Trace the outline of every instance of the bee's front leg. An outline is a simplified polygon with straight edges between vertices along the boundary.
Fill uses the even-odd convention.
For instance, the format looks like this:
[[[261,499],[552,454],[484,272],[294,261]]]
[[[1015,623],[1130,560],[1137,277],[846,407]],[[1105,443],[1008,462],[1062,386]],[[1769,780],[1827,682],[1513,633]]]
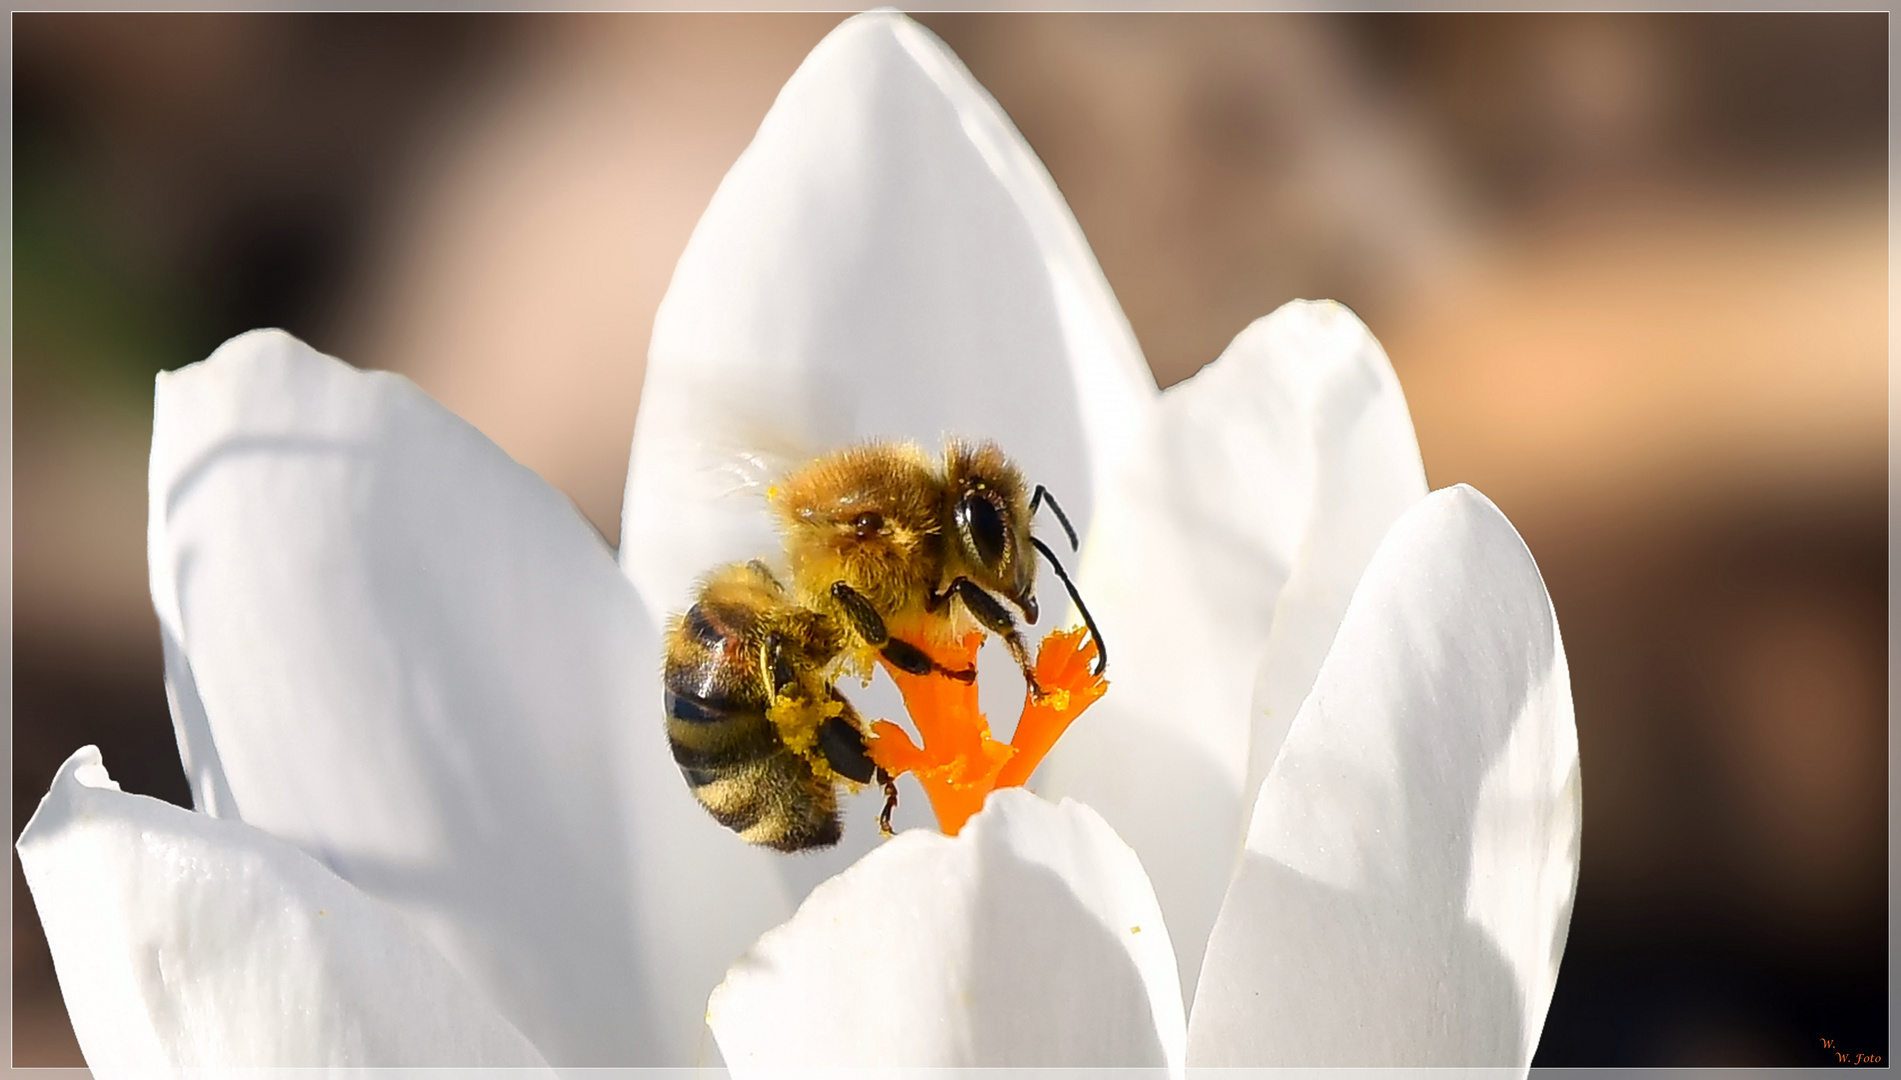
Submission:
[[[1023,673],[1031,695],[1039,699],[1044,696],[1035,677],[1033,663],[1024,640],[1013,617],[1005,606],[987,591],[965,577],[958,577],[944,590],[940,603],[947,602],[952,595],[962,600],[967,610],[985,627],[1000,636]]]
[[[841,606],[860,637],[870,645],[879,649],[880,655],[900,670],[916,675],[938,673],[963,682],[974,682],[977,673],[974,667],[966,669],[951,669],[939,664],[918,646],[890,636],[882,618],[870,602],[844,582],[836,582],[830,590],[832,596]]]

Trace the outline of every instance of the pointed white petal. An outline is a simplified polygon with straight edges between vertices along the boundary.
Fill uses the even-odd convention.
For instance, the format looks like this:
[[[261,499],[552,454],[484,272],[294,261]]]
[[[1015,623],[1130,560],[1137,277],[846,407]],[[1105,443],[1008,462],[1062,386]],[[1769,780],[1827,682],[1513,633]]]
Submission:
[[[1427,491],[1417,446],[1399,385],[1379,345],[1349,310],[1332,302],[1295,302],[1250,325],[1214,364],[1166,393],[1102,509],[1082,569],[1081,589],[1109,645],[1111,691],[1054,749],[1039,788],[1089,802],[1137,850],[1156,885],[1180,958],[1184,985],[1192,986],[1236,857],[1254,791],[1323,658],[1362,569],[1390,523]]]
[[[667,755],[661,731],[657,631],[604,544],[568,500],[398,376],[358,372],[275,331],[234,338],[208,361],[160,378],[154,432],[150,549],[155,604],[174,650],[170,681],[193,766],[215,760],[232,806],[209,805],[299,846],[346,880],[401,909],[555,1064],[691,1064],[706,1041],[699,1007],[731,957],[789,911],[765,856],[735,843],[682,854],[700,815]],[[662,935],[651,920],[704,906],[719,897],[719,915]]]
[[[1368,567],[1317,680],[1261,790],[1240,866],[1210,943],[1191,1021],[1190,1058],[1198,1065],[1397,1065],[1526,1067],[1538,1042],[1567,932],[1577,873],[1581,788],[1568,672],[1553,610],[1537,568],[1511,524],[1481,494],[1463,486],[1437,491],[1397,521]]]
[[[68,758],[17,844],[21,863],[43,922],[70,1017],[88,1063],[95,1071],[160,1066],[544,1066],[534,1047],[393,908],[364,895],[301,852],[246,825],[194,814],[154,799],[121,793],[105,772],[96,748],[87,746]]]
[[[1268,366],[1281,368],[1307,405],[1305,514],[1288,579],[1277,598],[1265,650],[1253,683],[1248,773],[1242,805],[1251,813],[1253,800],[1321,666],[1365,568],[1393,523],[1428,493],[1423,465],[1403,393],[1383,350],[1358,318],[1340,304],[1289,304],[1236,339]]]
[[[1079,803],[1050,804],[1018,789],[1003,789],[956,839],[920,830],[904,833],[812,892],[791,921],[767,934],[731,970],[708,1004],[709,1021],[736,1075],[763,1068],[865,1066],[1164,1066],[1181,1069],[1185,1031],[1173,960],[1159,910],[1137,858],[1093,812]]]
[[[757,488],[746,488],[733,467],[771,474],[813,455],[863,438],[907,438],[935,448],[947,434],[995,439],[1032,477],[1055,492],[1078,527],[1089,521],[1100,466],[1117,455],[1156,393],[1138,346],[1072,216],[1039,161],[996,105],[934,35],[897,13],[883,10],[848,20],[821,43],[786,85],[752,143],[728,174],[699,223],[657,313],[630,466],[621,562],[656,612],[679,609],[694,579],[716,564],[778,550]]]

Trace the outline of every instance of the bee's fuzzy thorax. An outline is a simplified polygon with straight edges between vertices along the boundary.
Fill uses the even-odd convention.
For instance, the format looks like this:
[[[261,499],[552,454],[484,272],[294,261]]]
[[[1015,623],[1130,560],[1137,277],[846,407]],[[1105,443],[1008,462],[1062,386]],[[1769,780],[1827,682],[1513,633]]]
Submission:
[[[879,611],[894,614],[920,607],[927,592],[936,587],[936,568],[941,565],[942,480],[929,458],[913,443],[885,443],[856,445],[812,462],[776,483],[771,503],[784,535],[785,553],[796,588],[807,603],[826,604],[823,592],[841,580],[866,597]]]

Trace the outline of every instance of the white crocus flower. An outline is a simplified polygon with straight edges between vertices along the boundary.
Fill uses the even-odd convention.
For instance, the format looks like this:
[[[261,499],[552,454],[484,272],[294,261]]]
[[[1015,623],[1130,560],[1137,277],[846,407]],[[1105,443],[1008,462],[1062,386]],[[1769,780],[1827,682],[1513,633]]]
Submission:
[[[997,108],[935,38],[884,12],[845,22],[797,72],[700,222],[657,318],[628,485],[620,565],[568,501],[400,378],[355,371],[275,332],[247,334],[158,384],[151,476],[150,561],[175,720],[198,814],[116,791],[90,747],[68,761],[18,844],[82,1047],[91,1065],[536,1064],[899,1064],[1528,1064],[1555,978],[1575,882],[1580,795],[1563,648],[1535,565],[1503,516],[1469,488],[1427,494],[1403,399],[1378,345],[1336,304],[1293,304],[1245,331],[1218,363],[1159,395],[1115,301],[1048,176]],[[660,716],[658,621],[711,565],[776,547],[761,507],[727,492],[732,455],[806,453],[876,436],[934,443],[946,433],[994,438],[1087,523],[1080,582],[1111,648],[1111,690],[1055,750],[1039,789],[1080,803],[1004,790],[955,838],[907,832],[799,899],[834,864],[749,849],[695,806],[668,754]]]

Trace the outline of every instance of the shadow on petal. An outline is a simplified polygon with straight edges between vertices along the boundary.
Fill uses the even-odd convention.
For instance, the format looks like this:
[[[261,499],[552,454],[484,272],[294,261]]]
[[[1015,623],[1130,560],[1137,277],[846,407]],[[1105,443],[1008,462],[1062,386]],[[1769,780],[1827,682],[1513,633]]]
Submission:
[[[1013,853],[986,847],[979,852],[977,902],[973,911],[973,958],[1007,958],[1007,962],[972,964],[969,993],[973,1004],[969,1034],[971,1062],[984,1065],[1052,1067],[1111,1067],[1160,1064],[1167,1060],[1140,970],[1121,938],[1130,928],[1108,928],[1088,915],[1074,887],[1049,867],[1022,866]],[[1053,1003],[1087,1003],[1080,1008],[1048,1008]],[[1025,1003],[988,1009],[986,1003]],[[1059,920],[1066,927],[1061,934],[1051,932]],[[1160,933],[1160,926],[1143,928],[1143,932]]]
[[[154,428],[151,543],[155,603],[181,653],[171,670],[178,722],[194,761],[217,762],[241,820],[298,846],[363,891],[398,904],[436,948],[560,1065],[691,1064],[706,1041],[700,1003],[734,953],[788,910],[761,853],[698,845],[720,832],[687,797],[661,734],[657,629],[602,540],[568,500],[400,377],[354,371],[278,332],[238,337],[206,362],[161,377]]]
[[[1568,675],[1550,601],[1524,543],[1493,505],[1468,487],[1436,492],[1400,519],[1371,562],[1318,679],[1260,793],[1244,857],[1210,943],[1191,1023],[1191,1058],[1199,1065],[1422,1065],[1523,1067],[1529,1063],[1548,1005],[1576,882],[1580,790]]]

